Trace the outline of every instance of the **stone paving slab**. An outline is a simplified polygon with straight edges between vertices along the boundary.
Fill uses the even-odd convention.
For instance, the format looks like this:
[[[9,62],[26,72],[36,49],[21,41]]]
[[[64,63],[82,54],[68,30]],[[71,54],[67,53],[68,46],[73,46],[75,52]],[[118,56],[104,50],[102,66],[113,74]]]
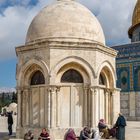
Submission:
[[[0,132],[0,140],[4,140],[15,139],[16,135],[15,137],[15,133],[11,136],[9,136],[7,132]]]

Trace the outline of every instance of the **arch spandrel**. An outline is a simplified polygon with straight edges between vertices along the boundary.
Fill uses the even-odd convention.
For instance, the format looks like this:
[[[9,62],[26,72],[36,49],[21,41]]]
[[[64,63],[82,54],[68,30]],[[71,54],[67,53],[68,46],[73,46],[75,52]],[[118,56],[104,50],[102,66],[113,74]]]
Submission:
[[[89,63],[88,62],[81,58],[76,56],[71,56],[73,57],[68,57],[59,61],[55,66],[51,68],[50,75],[53,77],[52,80],[55,80],[55,78],[61,69],[68,64],[74,64],[74,63],[81,67],[85,71],[89,78],[89,82],[90,84],[94,82],[93,81],[95,78],[95,73],[93,69]],[[74,67],[72,67],[77,69],[75,70],[79,70],[78,68]],[[66,69],[65,70],[66,70],[70,69],[68,68]],[[63,72],[64,73],[66,71],[63,71]],[[62,72],[61,75],[62,77]]]
[[[79,64],[74,62],[69,62],[71,63],[68,63],[61,67],[60,69],[57,73],[56,77],[56,81],[57,83],[61,83],[61,79],[64,74],[71,69],[72,69],[78,72],[81,76],[83,80],[83,82],[81,83],[90,84],[90,79],[88,74],[84,68]]]
[[[22,66],[18,73],[17,74],[17,79],[19,79],[17,85],[18,86],[20,87],[21,86],[29,85],[29,81],[28,81],[32,73],[36,71],[36,70],[40,70],[43,74],[45,78],[45,83],[48,81],[46,80],[49,74],[49,69],[47,65],[43,60],[39,61],[35,59],[31,59],[23,65]],[[26,81],[25,79],[26,76]]]
[[[115,86],[116,81],[115,83],[116,79],[115,68],[109,63],[111,62],[105,61],[99,66],[97,73],[97,78],[99,82],[99,80],[100,74],[103,73],[106,78],[107,81],[106,82],[107,86],[106,84],[107,88],[116,88],[116,84]]]

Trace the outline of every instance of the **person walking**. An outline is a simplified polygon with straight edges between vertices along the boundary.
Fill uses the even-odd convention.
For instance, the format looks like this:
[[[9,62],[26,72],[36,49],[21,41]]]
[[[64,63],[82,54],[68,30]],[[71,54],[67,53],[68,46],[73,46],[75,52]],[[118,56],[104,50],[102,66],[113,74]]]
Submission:
[[[8,128],[9,134],[8,133],[9,136],[12,135],[12,129],[13,121],[12,112],[8,112],[8,121],[7,119],[8,124]]]
[[[125,132],[126,122],[125,117],[121,114],[123,113],[119,113],[118,119],[117,120],[115,126],[116,127],[118,132],[117,131],[117,136],[116,136],[118,140],[125,140]]]

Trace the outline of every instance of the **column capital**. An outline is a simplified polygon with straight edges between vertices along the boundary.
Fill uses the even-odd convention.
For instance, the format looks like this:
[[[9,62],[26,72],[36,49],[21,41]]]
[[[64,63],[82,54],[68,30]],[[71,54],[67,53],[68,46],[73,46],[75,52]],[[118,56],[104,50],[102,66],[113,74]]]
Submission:
[[[84,90],[88,90],[89,88],[89,86],[84,86]]]
[[[109,93],[113,91],[112,90],[107,88],[104,89],[105,93]]]
[[[90,87],[90,89],[92,93],[93,94],[97,94],[97,92],[98,88],[96,87]]]
[[[115,94],[120,93],[120,89],[118,88],[113,88],[115,89],[110,89],[110,91],[112,94],[113,95],[117,95]]]
[[[50,85],[52,86],[49,86],[47,90],[52,93],[60,91],[60,86],[56,86]]]

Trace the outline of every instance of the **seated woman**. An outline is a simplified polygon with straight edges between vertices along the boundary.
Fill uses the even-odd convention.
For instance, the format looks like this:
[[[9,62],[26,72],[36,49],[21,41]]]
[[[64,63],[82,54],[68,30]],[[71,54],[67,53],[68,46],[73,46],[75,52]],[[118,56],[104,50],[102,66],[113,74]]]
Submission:
[[[69,128],[64,137],[64,140],[76,140],[76,135],[74,131],[74,129],[70,128]]]
[[[104,119],[100,119],[99,124],[98,122],[98,127],[100,132],[103,132],[103,138],[108,139],[109,139],[109,131],[108,127],[105,123]]]
[[[94,140],[99,140],[100,139],[99,130],[93,129],[92,128],[92,132],[91,139]]]
[[[80,133],[80,140],[85,140],[90,139],[90,129],[88,127],[84,127],[82,131]]]
[[[30,129],[24,136],[24,140],[33,140],[34,139],[34,135],[32,133]]]
[[[46,128],[43,128],[41,134],[40,133],[40,138],[43,140],[50,140],[50,138],[49,134],[46,130]]]

